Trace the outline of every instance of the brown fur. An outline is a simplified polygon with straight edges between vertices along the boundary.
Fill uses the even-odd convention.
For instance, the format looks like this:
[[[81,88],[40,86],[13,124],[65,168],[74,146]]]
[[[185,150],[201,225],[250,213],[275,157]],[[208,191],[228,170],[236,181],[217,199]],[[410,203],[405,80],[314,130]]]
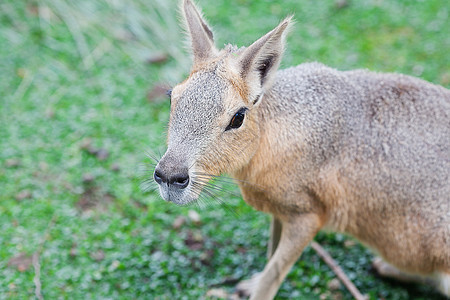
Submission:
[[[284,45],[284,37],[290,21],[290,17],[247,48],[236,49],[230,46],[219,52],[213,46],[212,34],[190,1],[184,0],[184,8],[188,26],[193,46],[194,64],[192,73],[186,81],[174,88],[169,127],[168,149],[155,170],[155,178],[160,184],[160,192],[164,199],[182,205],[196,200],[209,178],[228,172],[238,180],[245,201],[258,210],[271,214],[279,226],[275,226],[270,260],[251,291],[251,299],[272,299],[282,281],[305,247],[321,229],[326,229],[348,233],[373,249],[388,263],[377,263],[382,274],[435,284],[446,296],[450,294],[450,91],[422,80],[402,75],[358,71],[341,72],[316,63],[302,65],[277,72]],[[243,125],[230,129],[231,118],[245,108]],[[179,187],[185,178],[190,184]]]

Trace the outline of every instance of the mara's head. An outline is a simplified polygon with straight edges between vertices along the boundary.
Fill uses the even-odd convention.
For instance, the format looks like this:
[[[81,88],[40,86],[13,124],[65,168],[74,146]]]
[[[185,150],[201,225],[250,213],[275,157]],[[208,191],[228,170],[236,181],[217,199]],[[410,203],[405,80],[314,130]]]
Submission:
[[[154,179],[159,184],[160,194],[166,200],[181,205],[188,204],[198,198],[204,186],[211,177],[226,173],[236,172],[247,164],[257,150],[259,143],[260,129],[258,108],[263,100],[264,93],[268,91],[282,56],[286,29],[289,25],[291,18],[285,19],[274,29],[246,48],[239,48],[229,45],[222,50],[217,50],[214,45],[212,32],[191,0],[184,0],[182,4],[183,16],[191,43],[193,58],[192,71],[187,79],[173,88],[170,94],[171,108],[168,132],[168,149],[155,168]]]

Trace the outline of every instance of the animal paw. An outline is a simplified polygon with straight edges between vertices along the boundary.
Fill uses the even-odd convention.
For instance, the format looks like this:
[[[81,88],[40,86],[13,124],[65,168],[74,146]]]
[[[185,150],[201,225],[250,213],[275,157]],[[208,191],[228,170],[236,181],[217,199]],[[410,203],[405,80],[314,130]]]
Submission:
[[[385,261],[382,258],[378,257],[373,260],[372,265],[375,270],[379,275],[383,277],[390,278],[403,282],[423,283],[428,284],[434,285],[433,279],[427,277],[415,274],[406,273],[396,268],[396,267]]]
[[[394,270],[394,269],[390,264],[386,262],[380,257],[376,257],[372,262],[372,266],[378,275],[382,276],[383,277],[391,277],[392,273]]]
[[[238,283],[235,288],[235,293],[234,293],[239,299],[248,298],[256,288],[258,284],[261,274],[262,273],[255,273],[249,279],[243,280]]]

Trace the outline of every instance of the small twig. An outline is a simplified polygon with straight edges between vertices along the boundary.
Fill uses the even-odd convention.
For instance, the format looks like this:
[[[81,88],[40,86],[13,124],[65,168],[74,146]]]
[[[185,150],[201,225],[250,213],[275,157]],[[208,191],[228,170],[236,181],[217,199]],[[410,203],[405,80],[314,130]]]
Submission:
[[[39,244],[38,250],[33,253],[32,260],[32,264],[34,268],[35,274],[33,281],[35,285],[35,295],[37,299],[42,300],[44,299],[41,292],[42,286],[40,278],[40,272],[41,268],[40,261],[39,263],[41,253],[42,253],[45,242],[48,240],[49,236],[50,229],[52,228],[55,222],[56,217],[54,213],[48,224],[44,234]]]
[[[43,300],[43,297],[41,291],[41,287],[42,287],[40,279],[40,266],[39,259],[40,253],[38,252],[34,252],[32,258],[32,263],[34,268],[35,274],[33,281],[35,285],[35,295],[37,299],[42,300]]]
[[[366,297],[362,295],[356,287],[346,275],[342,269],[321,245],[314,241],[312,241],[311,246],[332,270],[349,291],[353,296],[357,300],[366,300]]]

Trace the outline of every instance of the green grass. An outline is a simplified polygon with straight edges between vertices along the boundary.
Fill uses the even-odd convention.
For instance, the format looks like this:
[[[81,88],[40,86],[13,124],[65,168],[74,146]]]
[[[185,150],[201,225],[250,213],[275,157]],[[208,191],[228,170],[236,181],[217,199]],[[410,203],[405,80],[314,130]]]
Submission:
[[[264,267],[268,224],[268,217],[251,209],[239,197],[223,192],[220,196],[236,214],[212,201],[210,207],[199,210],[195,207],[182,208],[166,203],[154,192],[145,193],[139,188],[143,178],[138,166],[143,163],[151,169],[146,151],[158,154],[164,151],[165,133],[169,104],[163,97],[147,100],[147,92],[157,85],[172,85],[181,80],[189,70],[189,60],[183,49],[181,30],[177,26],[176,3],[172,1],[107,1],[93,0],[69,1],[57,0],[25,1],[3,0],[0,6],[0,299],[32,299],[36,294],[36,282],[40,282],[44,299],[127,299],[131,298],[190,299],[206,298],[206,293],[214,284],[231,292],[233,284],[223,285],[224,281],[245,278]],[[411,74],[448,87],[450,83],[450,41],[448,16],[450,5],[440,0],[417,1],[350,1],[341,9],[332,1],[203,1],[199,2],[214,29],[218,45],[231,42],[241,46],[248,44],[272,28],[287,14],[294,13],[297,23],[289,37],[283,67],[316,60],[340,69],[367,68],[375,70]],[[360,290],[372,299],[441,299],[426,286],[403,285],[375,277],[370,270],[371,253],[340,234],[320,234],[317,239],[341,265]],[[311,249],[307,248],[279,291],[278,298],[316,299],[320,296],[331,299],[352,299],[343,287],[329,292],[326,284],[335,276]],[[160,64],[150,64],[145,61],[160,53],[167,53],[168,59]],[[197,210],[202,218],[199,224],[188,217],[188,210]],[[181,215],[187,221],[177,229],[172,226]],[[143,176],[151,177],[151,170],[146,170]],[[237,192],[236,186],[225,187]]]

